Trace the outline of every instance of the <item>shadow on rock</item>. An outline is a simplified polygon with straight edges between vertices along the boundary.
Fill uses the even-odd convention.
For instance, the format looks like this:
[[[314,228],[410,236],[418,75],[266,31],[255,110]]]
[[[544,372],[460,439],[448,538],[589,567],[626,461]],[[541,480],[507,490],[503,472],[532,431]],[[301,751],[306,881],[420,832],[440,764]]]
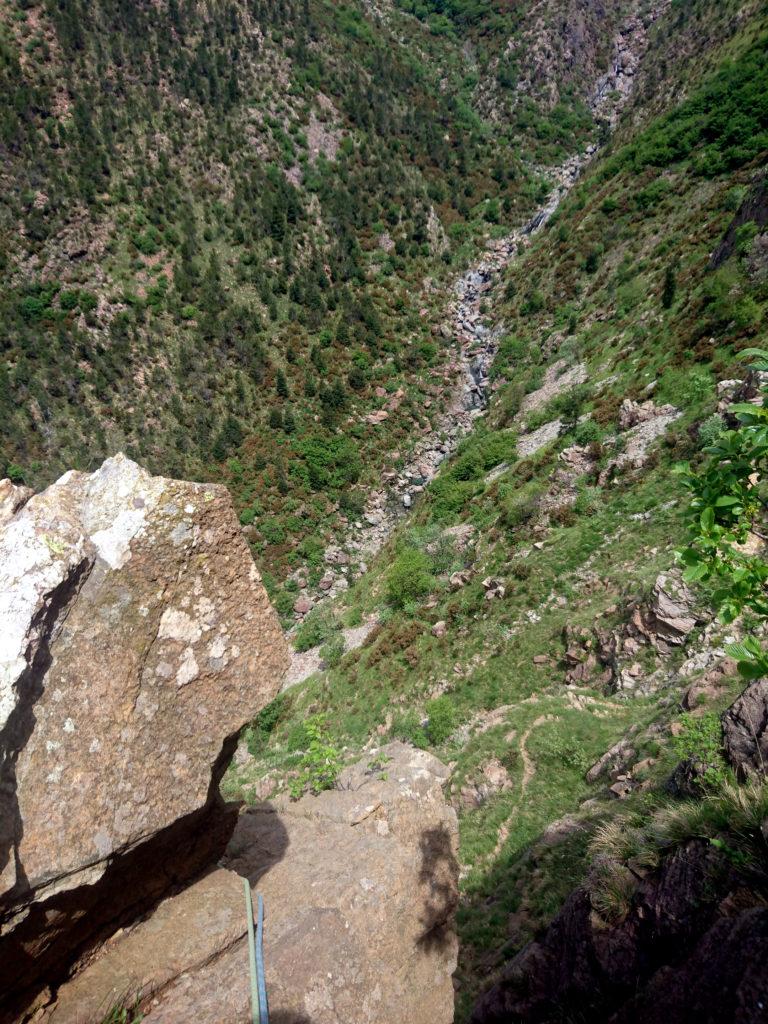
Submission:
[[[222,863],[226,867],[248,879],[252,887],[256,885],[259,879],[282,859],[289,845],[288,835],[280,816],[272,804],[265,802],[247,808],[240,816]]]
[[[423,930],[416,944],[426,951],[445,950],[453,941],[453,918],[458,900],[456,880],[458,876],[458,864],[454,851],[451,833],[443,823],[423,831],[419,843],[422,858],[419,876],[419,881],[426,893],[422,922]]]

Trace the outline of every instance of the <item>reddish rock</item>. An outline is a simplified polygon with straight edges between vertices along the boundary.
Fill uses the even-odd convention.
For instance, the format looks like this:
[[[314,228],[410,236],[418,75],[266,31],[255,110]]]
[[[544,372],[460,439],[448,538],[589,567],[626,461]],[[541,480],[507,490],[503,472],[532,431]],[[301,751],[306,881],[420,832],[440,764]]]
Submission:
[[[743,876],[706,842],[695,840],[666,855],[659,869],[639,878],[626,915],[615,925],[602,920],[593,908],[588,888],[575,890],[544,935],[521,950],[503,969],[500,979],[475,1003],[470,1024],[540,1024],[565,1018],[597,1024],[687,1024],[696,1020],[732,1024],[763,1024],[768,1003],[768,975],[764,969],[768,954],[768,911],[763,893],[746,888]]]
[[[13,484],[9,479],[2,479],[0,483],[0,527],[8,521],[16,512],[20,510],[34,493],[30,488]]]

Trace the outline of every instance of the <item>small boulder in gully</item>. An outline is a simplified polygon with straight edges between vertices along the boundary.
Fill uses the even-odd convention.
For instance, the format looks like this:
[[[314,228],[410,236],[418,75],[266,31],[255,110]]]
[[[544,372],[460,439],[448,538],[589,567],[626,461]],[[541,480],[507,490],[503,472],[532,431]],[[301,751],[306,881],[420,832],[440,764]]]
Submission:
[[[55,983],[77,955],[99,940],[107,918],[113,930],[221,853],[235,824],[218,796],[218,783],[243,725],[276,695],[289,660],[282,631],[251,558],[225,487],[155,478],[120,454],[91,474],[71,472],[8,516],[0,528],[0,988],[0,1005],[27,1000],[44,984]]]
[[[47,1024],[101,1024],[104,1005],[127,991],[140,996],[144,1024],[232,1024],[249,1019],[249,974],[242,876],[265,898],[264,956],[270,1018],[283,1024],[447,1024],[454,1020],[452,975],[458,958],[454,916],[457,899],[457,820],[442,794],[449,770],[429,753],[392,742],[343,772],[335,791],[248,808],[241,816],[221,867],[161,904],[148,919],[125,931],[76,977],[58,991],[58,1001],[43,1013]]]

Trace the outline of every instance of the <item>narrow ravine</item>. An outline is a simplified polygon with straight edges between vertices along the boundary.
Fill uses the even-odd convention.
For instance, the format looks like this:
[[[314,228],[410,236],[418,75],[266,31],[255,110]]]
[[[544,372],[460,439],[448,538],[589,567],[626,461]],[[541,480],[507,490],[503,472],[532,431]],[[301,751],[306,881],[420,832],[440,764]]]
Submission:
[[[530,243],[531,238],[545,226],[598,150],[594,142],[556,167],[544,170],[553,185],[547,200],[524,225],[500,239],[491,240],[482,256],[456,280],[439,330],[443,338],[453,340],[454,352],[442,371],[449,383],[441,398],[444,409],[430,431],[409,452],[405,464],[396,472],[383,473],[381,486],[370,494],[361,518],[350,524],[348,532],[326,551],[327,572],[314,593],[304,590],[301,617],[320,603],[337,598],[350,584],[348,564],[355,561],[361,576],[417,502],[421,494],[437,474],[442,463],[453,454],[486,408],[489,400],[490,369],[505,329],[502,323],[489,324],[480,309],[498,281],[499,275]],[[594,115],[612,129],[633,91],[636,73],[648,42],[648,29],[667,8],[671,0],[659,0],[644,19],[631,15],[614,41],[614,53],[608,71],[597,81],[588,104]],[[323,667],[318,649],[296,654],[285,687],[295,685]],[[354,630],[355,646],[365,638],[366,628]]]

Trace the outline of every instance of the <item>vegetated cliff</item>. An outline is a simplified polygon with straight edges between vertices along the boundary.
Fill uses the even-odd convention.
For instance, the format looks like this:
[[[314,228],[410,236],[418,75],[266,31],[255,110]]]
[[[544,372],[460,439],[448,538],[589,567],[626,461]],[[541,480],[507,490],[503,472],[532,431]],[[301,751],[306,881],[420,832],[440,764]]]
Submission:
[[[219,797],[218,786],[242,725],[275,696],[287,664],[287,648],[224,488],[153,477],[122,456],[115,456],[91,474],[69,473],[42,493],[29,497],[0,526],[0,680],[2,793],[0,807],[2,1001],[5,1012],[59,981],[81,953],[217,858],[236,824]]]

